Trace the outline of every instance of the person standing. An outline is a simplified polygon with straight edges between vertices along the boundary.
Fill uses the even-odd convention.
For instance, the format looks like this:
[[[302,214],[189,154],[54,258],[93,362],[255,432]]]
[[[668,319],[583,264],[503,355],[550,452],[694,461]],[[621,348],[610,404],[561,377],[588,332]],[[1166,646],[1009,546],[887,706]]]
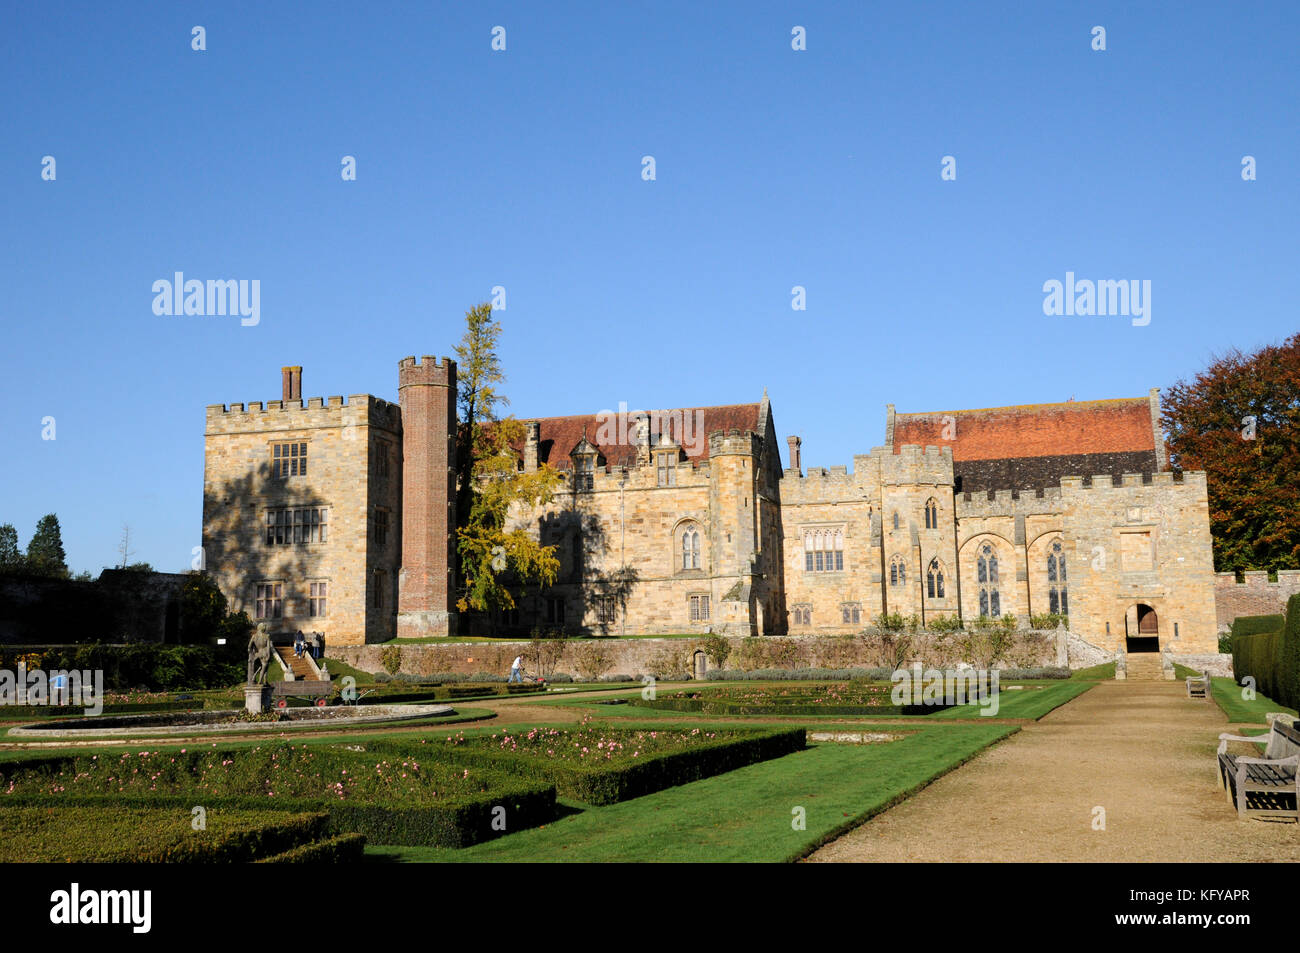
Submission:
[[[522,665],[522,656],[516,656],[512,664],[508,680],[508,684],[517,682],[522,683],[521,667]]]

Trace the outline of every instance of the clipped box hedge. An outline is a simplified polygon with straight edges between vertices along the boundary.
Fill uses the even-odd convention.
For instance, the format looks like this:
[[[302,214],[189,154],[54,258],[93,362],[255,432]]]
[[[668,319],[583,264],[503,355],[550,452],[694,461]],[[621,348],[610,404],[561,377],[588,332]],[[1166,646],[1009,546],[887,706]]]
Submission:
[[[631,704],[652,709],[713,715],[748,716],[865,716],[882,717],[923,716],[954,706],[943,703],[897,706],[891,705],[817,704],[810,701],[792,700],[786,704],[774,703],[744,702],[717,699],[662,698],[653,701],[631,700]]]
[[[328,836],[328,816],[324,811],[295,812],[215,808],[207,812],[205,829],[194,830],[190,805],[122,804],[109,798],[83,799],[69,805],[52,796],[6,799],[0,809],[0,862],[209,863],[247,862],[301,848]]]
[[[1246,677],[1253,677],[1258,692],[1289,708],[1300,709],[1300,594],[1289,597],[1286,614],[1280,627],[1273,631],[1238,636],[1235,622],[1232,642],[1234,675],[1239,681]],[[1280,617],[1248,617],[1260,620],[1276,619]],[[1250,625],[1264,625],[1262,621]]]
[[[352,833],[339,835],[297,847],[273,856],[262,858],[259,863],[344,863],[359,862],[362,858],[366,841],[363,835]]]
[[[501,770],[538,783],[550,783],[562,795],[596,806],[613,804],[802,750],[807,746],[803,728],[746,729],[741,736],[698,743],[689,748],[649,755],[639,761],[608,764],[584,764],[553,760],[544,756],[479,746],[450,746],[438,750],[438,756],[458,764]]]
[[[10,705],[0,707],[0,720],[14,720],[71,717],[83,716],[86,706],[82,705]],[[152,702],[108,704],[103,705],[103,716],[122,714],[155,713],[163,713],[203,709],[203,704],[184,701]]]
[[[363,833],[371,842],[409,846],[464,847],[502,834],[495,822],[504,808],[506,832],[546,823],[556,817],[554,784],[530,781],[500,770],[475,770],[467,780],[460,777],[467,767],[431,757],[430,749],[400,752],[425,763],[388,790],[375,776],[375,757],[328,746],[271,745],[245,748],[152,752],[53,753],[0,763],[0,788],[0,807],[36,797],[51,805],[120,803],[144,807],[219,807],[236,810],[327,811],[330,833]],[[328,779],[349,774],[361,784],[337,796]],[[401,772],[406,765],[386,765],[391,776]]]

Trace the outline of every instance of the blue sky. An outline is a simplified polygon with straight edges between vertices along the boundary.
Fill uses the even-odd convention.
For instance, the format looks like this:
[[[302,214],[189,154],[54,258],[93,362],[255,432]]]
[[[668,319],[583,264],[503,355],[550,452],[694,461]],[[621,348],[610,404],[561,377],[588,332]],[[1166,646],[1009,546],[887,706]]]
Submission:
[[[168,571],[186,569],[200,533],[205,405],[279,398],[279,367],[303,364],[306,396],[370,392],[395,400],[397,361],[406,354],[451,354],[467,308],[505,286],[503,358],[513,410],[521,416],[750,402],[768,388],[779,432],[803,437],[805,465],[839,465],[883,441],[885,403],[907,412],[1141,395],[1196,372],[1218,351],[1255,348],[1294,333],[1299,169],[1295,3],[910,3],[258,4],[8,4],[0,17],[0,275],[0,397],[0,522],[15,523],[24,545],[42,513],[58,512],[73,570],[113,565],[123,522],[131,525],[135,557]],[[1151,280],[1151,324],[1135,328],[1128,317],[1044,316],[1042,283],[1070,271],[1081,278]],[[261,319],[154,315],[152,283],[178,271],[191,278],[260,280]],[[1242,156],[1256,156],[1258,181],[1241,180]],[[356,156],[357,181],[341,180],[342,156]],[[956,157],[957,179],[940,181],[942,156]],[[206,28],[206,51],[191,50],[192,26]],[[793,286],[806,287],[807,310],[791,310]],[[807,50],[790,49],[794,26],[806,27]],[[1093,26],[1106,27],[1106,51],[1091,49]],[[506,51],[490,49],[496,25],[506,27]],[[644,155],[655,157],[656,181],[641,179]],[[56,159],[56,180],[41,179],[43,156]],[[55,417],[56,440],[41,440],[44,417]]]

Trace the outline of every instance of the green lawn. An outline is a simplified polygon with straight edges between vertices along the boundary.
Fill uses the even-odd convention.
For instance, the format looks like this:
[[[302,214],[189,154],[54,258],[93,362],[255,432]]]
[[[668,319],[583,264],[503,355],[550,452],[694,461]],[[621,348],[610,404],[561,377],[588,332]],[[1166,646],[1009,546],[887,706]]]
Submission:
[[[1232,723],[1243,723],[1266,724],[1265,714],[1271,712],[1283,712],[1296,715],[1296,711],[1281,705],[1265,696],[1257,694],[1253,700],[1242,699],[1243,688],[1231,677],[1213,677],[1211,691],[1212,697]]]
[[[1072,672],[1071,680],[1091,680],[1095,681],[1106,680],[1114,680],[1116,672],[1116,663],[1113,661]]]
[[[798,753],[606,807],[565,804],[573,812],[550,824],[461,850],[367,846],[367,858],[413,862],[684,862],[688,861],[775,862],[794,860],[900,801],[1019,728],[1014,726],[985,724],[952,724],[916,732],[889,744],[820,744]],[[794,830],[795,808],[806,811],[806,830]],[[897,730],[896,721],[879,730]]]

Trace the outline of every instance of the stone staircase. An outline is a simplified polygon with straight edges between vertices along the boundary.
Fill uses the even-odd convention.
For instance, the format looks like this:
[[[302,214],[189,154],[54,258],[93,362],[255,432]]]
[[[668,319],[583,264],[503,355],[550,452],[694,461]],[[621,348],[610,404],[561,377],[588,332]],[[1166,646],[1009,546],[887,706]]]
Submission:
[[[292,646],[275,646],[282,666],[286,672],[292,672],[294,680],[317,680],[319,676],[310,663],[305,657],[298,657],[294,655]]]
[[[1127,680],[1134,681],[1164,681],[1163,656],[1158,652],[1134,652],[1126,654],[1125,658],[1127,669]]]

